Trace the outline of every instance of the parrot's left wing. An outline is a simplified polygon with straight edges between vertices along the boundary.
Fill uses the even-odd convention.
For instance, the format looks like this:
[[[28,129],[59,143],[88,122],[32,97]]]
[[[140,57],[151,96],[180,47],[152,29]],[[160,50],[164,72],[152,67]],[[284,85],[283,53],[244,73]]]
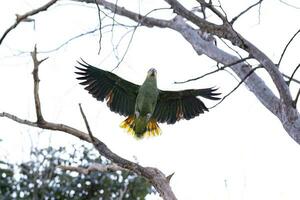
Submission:
[[[107,105],[111,111],[118,113],[125,116],[133,115],[134,113],[135,103],[138,92],[140,86],[125,80],[114,74],[110,72],[94,67],[83,61],[78,63],[82,66],[80,67],[75,67],[80,71],[74,72],[80,76],[76,79],[83,81],[79,84],[86,85],[85,89],[89,91],[97,100],[102,101],[107,100]]]
[[[208,99],[215,100],[221,99],[217,96],[221,94],[214,92],[218,89],[212,88],[205,88],[203,89],[196,89],[176,91],[165,91],[159,90],[159,94],[157,103],[152,117],[161,123],[165,122],[169,124],[173,124],[177,121],[181,119],[185,119],[189,120],[197,116],[205,111],[208,111],[208,109],[205,105],[197,96],[201,96]]]

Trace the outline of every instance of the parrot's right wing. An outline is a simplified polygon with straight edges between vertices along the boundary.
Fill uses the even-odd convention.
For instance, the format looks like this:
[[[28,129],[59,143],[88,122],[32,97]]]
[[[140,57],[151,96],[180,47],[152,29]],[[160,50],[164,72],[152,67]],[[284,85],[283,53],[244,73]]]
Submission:
[[[89,91],[89,93],[99,101],[104,101],[104,98],[107,102],[107,105],[111,111],[118,113],[125,116],[133,115],[134,113],[135,103],[138,92],[140,86],[123,79],[116,75],[112,73],[95,67],[90,65],[82,60],[82,62],[77,62],[82,66],[76,67],[79,71],[74,73],[80,76],[76,79],[83,81],[79,84],[86,85],[85,89]]]

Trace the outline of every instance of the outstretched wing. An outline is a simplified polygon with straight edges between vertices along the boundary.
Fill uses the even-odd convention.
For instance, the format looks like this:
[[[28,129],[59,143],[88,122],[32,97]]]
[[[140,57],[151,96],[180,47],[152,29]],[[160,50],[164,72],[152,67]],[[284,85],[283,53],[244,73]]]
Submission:
[[[169,124],[173,124],[181,119],[185,119],[189,120],[197,116],[205,111],[208,111],[208,109],[205,105],[197,96],[201,96],[208,99],[215,100],[221,99],[217,96],[221,94],[214,92],[218,89],[212,88],[201,89],[176,91],[160,91],[157,102],[155,110],[153,114],[153,118],[155,118],[158,122],[163,123],[165,122]]]
[[[76,78],[81,81],[83,81],[79,83],[86,86],[85,89],[89,91],[89,93],[99,101],[104,101],[104,98],[107,102],[107,105],[111,111],[118,113],[122,115],[127,116],[134,114],[135,102],[138,91],[140,86],[127,81],[112,73],[95,67],[90,65],[82,60],[82,62],[77,62],[82,66],[76,67],[79,71],[75,73],[80,76]]]

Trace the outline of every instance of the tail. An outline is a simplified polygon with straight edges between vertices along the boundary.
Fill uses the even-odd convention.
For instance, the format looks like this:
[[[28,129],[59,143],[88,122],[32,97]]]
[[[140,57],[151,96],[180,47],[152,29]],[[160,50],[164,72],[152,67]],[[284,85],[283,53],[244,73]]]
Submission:
[[[155,119],[150,119],[144,128],[143,126],[140,132],[138,127],[137,129],[137,119],[133,116],[128,116],[120,125],[120,127],[123,128],[129,133],[136,138],[140,139],[146,136],[150,137],[151,136],[157,136],[161,134],[161,130],[158,125]]]

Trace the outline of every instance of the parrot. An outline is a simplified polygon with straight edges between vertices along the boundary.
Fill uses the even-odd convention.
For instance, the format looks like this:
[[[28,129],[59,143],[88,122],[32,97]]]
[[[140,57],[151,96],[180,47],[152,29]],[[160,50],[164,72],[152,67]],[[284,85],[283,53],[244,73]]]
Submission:
[[[142,85],[135,84],[124,79],[111,72],[95,67],[82,60],[77,62],[80,66],[75,66],[77,70],[75,73],[80,84],[95,98],[100,101],[106,101],[107,105],[111,111],[127,117],[119,126],[124,129],[129,133],[138,139],[148,136],[156,136],[161,134],[161,130],[158,123],[162,123],[173,124],[182,119],[189,120],[209,110],[206,106],[198,97],[201,97],[212,100],[220,100],[219,93],[215,87],[196,89],[191,89],[176,91],[159,90],[157,86],[157,73],[156,69],[152,68],[147,72],[147,75]]]

